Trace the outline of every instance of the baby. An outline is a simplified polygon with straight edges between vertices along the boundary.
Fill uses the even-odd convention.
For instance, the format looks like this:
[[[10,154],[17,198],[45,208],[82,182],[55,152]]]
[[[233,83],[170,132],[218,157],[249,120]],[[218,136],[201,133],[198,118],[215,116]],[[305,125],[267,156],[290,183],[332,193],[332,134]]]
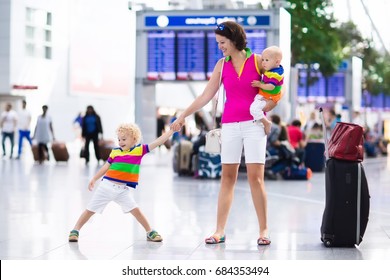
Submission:
[[[263,124],[266,135],[270,134],[271,126],[272,122],[267,119],[264,114],[263,110],[266,106],[271,108],[275,107],[278,102],[281,98],[281,89],[283,84],[284,76],[284,70],[280,63],[282,59],[282,52],[280,48],[276,46],[271,46],[262,51],[262,66],[265,71],[262,76],[262,80],[260,81],[255,80],[251,82],[252,87],[259,87],[259,93],[255,97],[253,102],[250,107],[250,112],[256,122],[259,121]]]

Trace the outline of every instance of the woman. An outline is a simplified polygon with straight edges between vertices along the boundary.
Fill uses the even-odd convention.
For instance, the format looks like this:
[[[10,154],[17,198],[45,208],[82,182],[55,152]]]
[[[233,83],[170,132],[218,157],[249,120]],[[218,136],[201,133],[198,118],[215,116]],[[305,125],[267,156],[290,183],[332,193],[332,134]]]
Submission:
[[[271,242],[268,235],[267,220],[267,200],[264,182],[264,168],[266,149],[266,136],[262,125],[254,122],[249,110],[251,104],[257,93],[257,88],[251,86],[252,81],[260,80],[261,56],[252,54],[250,49],[246,48],[246,34],[242,27],[234,22],[228,21],[218,25],[215,31],[216,40],[219,48],[223,53],[224,59],[219,60],[216,64],[210,79],[201,95],[171,124],[171,128],[177,131],[184,125],[186,117],[202,108],[215,96],[218,89],[222,66],[223,62],[222,82],[226,91],[226,101],[222,117],[222,140],[221,151],[222,171],[221,184],[218,201],[217,216],[217,225],[214,234],[204,241],[209,244],[225,243],[225,227],[234,196],[234,189],[237,179],[242,150],[244,146],[248,180],[259,224],[259,236],[257,240],[257,245],[269,245]],[[267,111],[273,108],[263,108]]]
[[[43,114],[38,117],[33,138],[38,144],[39,163],[42,164],[45,159],[45,154],[46,154],[48,161],[49,159],[49,153],[47,145],[51,140],[55,141],[53,127],[51,117],[47,114],[48,108],[47,104],[42,107]]]
[[[85,140],[84,152],[84,156],[87,164],[88,164],[90,159],[89,150],[90,141],[92,140],[94,145],[95,155],[98,162],[100,160],[99,149],[98,140],[99,142],[99,133],[103,133],[102,128],[101,120],[99,115],[94,110],[93,106],[89,105],[83,118],[82,123],[82,136]]]

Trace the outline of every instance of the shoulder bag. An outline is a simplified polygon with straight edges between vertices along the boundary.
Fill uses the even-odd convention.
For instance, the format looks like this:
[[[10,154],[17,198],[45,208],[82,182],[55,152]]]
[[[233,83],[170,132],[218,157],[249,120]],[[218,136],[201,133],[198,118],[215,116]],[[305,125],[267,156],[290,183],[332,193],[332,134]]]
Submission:
[[[219,96],[219,95],[221,88],[222,79],[222,75],[224,64],[224,58],[222,58],[222,63],[219,81],[219,87],[217,97],[213,111],[213,129],[209,131],[206,135],[205,152],[212,154],[220,154],[221,150],[221,129],[219,128],[215,128],[217,127],[216,120],[216,114]],[[224,99],[225,97],[225,90],[224,92]]]

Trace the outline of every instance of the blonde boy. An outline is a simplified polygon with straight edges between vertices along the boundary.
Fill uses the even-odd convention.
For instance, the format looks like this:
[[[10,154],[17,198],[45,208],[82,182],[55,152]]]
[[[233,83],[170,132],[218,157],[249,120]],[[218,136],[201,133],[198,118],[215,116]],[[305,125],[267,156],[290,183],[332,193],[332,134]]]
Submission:
[[[141,211],[134,199],[133,193],[138,184],[140,167],[143,156],[162,144],[167,141],[174,131],[168,131],[149,144],[140,144],[142,135],[139,127],[135,124],[123,124],[118,127],[117,132],[119,147],[112,150],[107,161],[97,173],[93,177],[90,181],[88,187],[91,192],[94,189],[96,181],[102,178],[97,190],[94,193],[90,201],[85,210],[81,215],[69,235],[69,242],[77,242],[79,237],[79,231],[83,226],[96,212],[102,213],[107,204],[112,201],[116,202],[121,206],[124,213],[131,213],[144,228],[146,232],[146,237],[148,241],[161,242],[162,238],[158,232],[152,229],[147,219]]]

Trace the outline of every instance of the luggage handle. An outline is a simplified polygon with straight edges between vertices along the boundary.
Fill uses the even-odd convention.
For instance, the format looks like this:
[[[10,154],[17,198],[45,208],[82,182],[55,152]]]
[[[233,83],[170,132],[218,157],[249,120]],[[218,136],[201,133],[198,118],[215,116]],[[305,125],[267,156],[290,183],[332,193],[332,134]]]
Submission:
[[[321,106],[319,109],[319,110],[322,123],[323,136],[324,140],[325,154],[325,159],[327,160],[329,159],[328,148],[327,132],[326,128],[325,121],[323,113],[323,110]]]
[[[356,236],[356,244],[359,245],[360,241],[360,229],[361,209],[361,186],[362,168],[362,164],[360,163],[358,163],[358,177],[357,196],[357,217]]]

